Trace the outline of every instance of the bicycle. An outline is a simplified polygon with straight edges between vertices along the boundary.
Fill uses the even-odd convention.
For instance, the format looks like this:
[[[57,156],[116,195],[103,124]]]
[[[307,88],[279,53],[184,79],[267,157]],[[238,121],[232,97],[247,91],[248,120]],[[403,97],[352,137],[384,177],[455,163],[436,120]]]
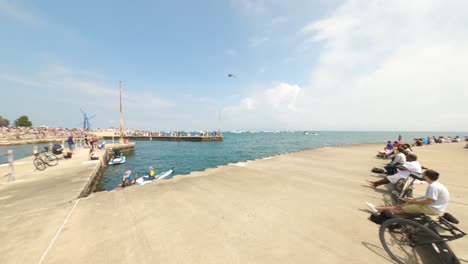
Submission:
[[[46,169],[46,165],[51,166],[56,166],[58,163],[58,157],[54,154],[50,152],[46,151],[45,151],[38,153],[34,154],[35,158],[34,157],[33,163],[36,169],[40,171],[42,171]]]
[[[396,203],[400,203],[404,202],[404,198],[408,197],[413,198],[414,183],[416,180],[420,180],[424,181],[424,180],[421,173],[413,172],[411,172],[409,176],[405,179],[399,179],[395,185],[394,189],[392,192],[392,198]]]
[[[387,220],[380,226],[379,233],[380,240],[385,250],[393,260],[400,264],[417,263],[461,263],[446,242],[461,238],[467,234],[455,226],[459,221],[449,213],[445,213],[443,216],[439,216],[437,221],[428,216],[424,215],[413,218],[392,218]],[[450,232],[447,235],[441,234],[441,232]]]

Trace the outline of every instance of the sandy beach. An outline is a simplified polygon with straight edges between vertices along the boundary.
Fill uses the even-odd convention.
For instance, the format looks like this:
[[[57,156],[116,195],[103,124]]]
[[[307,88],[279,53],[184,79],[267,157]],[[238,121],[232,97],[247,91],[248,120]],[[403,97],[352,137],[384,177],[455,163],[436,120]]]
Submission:
[[[281,155],[270,158],[229,165],[143,186],[133,186],[120,191],[94,193],[86,198],[75,200],[63,208],[54,209],[61,218],[55,220],[57,229],[40,241],[25,241],[26,246],[34,245],[35,249],[24,250],[20,249],[3,256],[3,263],[15,263],[36,262],[44,255],[44,263],[393,263],[383,249],[378,238],[378,226],[368,220],[369,215],[364,200],[378,205],[390,202],[387,188],[372,189],[364,180],[382,177],[370,172],[371,167],[383,167],[389,160],[376,159],[375,154],[383,145],[369,144],[316,149]],[[468,149],[463,148],[466,143],[452,143],[413,148],[422,165],[439,171],[441,175],[440,181],[446,185],[452,195],[448,210],[460,220],[459,228],[468,231],[468,170],[465,164],[468,157]],[[449,243],[459,258],[468,262],[468,238],[463,238]],[[423,193],[426,185],[417,185],[417,193]],[[39,226],[47,217],[39,218],[34,218]],[[60,223],[64,227],[56,235]],[[17,220],[23,221],[26,215]],[[50,243],[55,234],[56,240]]]

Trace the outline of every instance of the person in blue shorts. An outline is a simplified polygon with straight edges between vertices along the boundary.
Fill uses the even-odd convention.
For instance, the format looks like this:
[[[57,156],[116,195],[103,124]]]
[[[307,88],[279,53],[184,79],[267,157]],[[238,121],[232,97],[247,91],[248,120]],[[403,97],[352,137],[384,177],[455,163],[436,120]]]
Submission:
[[[72,134],[71,133],[67,140],[68,145],[70,152],[72,152],[73,153],[75,149],[75,145],[76,141],[74,135]]]

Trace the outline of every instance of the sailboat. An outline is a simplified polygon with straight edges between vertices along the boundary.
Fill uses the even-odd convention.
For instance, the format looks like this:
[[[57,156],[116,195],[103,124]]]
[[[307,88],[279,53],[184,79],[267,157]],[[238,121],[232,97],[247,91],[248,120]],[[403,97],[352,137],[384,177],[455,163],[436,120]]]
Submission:
[[[125,163],[126,158],[117,148],[116,150],[115,148],[113,157],[111,158],[110,159],[108,163],[109,165],[113,165]],[[124,144],[123,133],[123,120],[122,101],[122,81],[120,81],[120,131],[119,144]]]

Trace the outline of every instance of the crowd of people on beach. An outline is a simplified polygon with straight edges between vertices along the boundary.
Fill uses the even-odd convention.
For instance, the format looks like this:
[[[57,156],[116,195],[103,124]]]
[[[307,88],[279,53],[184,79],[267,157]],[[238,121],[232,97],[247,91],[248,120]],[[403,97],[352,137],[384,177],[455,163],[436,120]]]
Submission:
[[[425,196],[417,198],[409,197],[404,197],[400,204],[389,206],[381,206],[377,207],[370,203],[366,202],[371,211],[374,216],[379,216],[384,215],[388,217],[394,214],[399,215],[405,214],[412,215],[416,214],[439,215],[444,212],[448,204],[450,196],[448,189],[439,181],[440,175],[436,170],[426,168],[420,164],[417,156],[411,147],[440,143],[461,142],[461,138],[457,136],[455,138],[447,137],[439,137],[415,138],[413,144],[406,144],[401,142],[401,135],[397,141],[388,141],[383,150],[378,151],[377,157],[385,159],[390,159],[389,163],[385,165],[383,169],[377,168],[372,169],[372,172],[379,173],[384,173],[385,177],[379,180],[367,180],[368,184],[373,188],[377,188],[382,185],[391,184],[395,187],[400,183],[410,177],[410,174],[416,175],[420,175],[420,183],[428,183]],[[468,136],[464,139],[468,142]],[[385,210],[386,214],[382,214]]]
[[[34,139],[57,138],[65,137],[71,133],[80,135],[83,134],[81,129],[56,128],[42,127],[0,127],[0,138],[3,138],[11,140]]]

